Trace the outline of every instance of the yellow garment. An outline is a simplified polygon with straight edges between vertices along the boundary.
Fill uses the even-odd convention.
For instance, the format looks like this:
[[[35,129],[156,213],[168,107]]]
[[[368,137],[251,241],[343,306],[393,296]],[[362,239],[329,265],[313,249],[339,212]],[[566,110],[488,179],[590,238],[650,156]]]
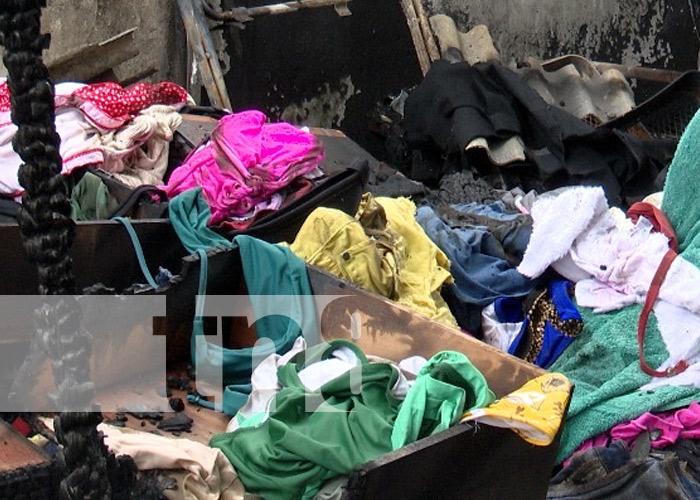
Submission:
[[[552,443],[561,425],[571,392],[571,384],[565,376],[557,373],[548,373],[529,381],[520,389],[484,408],[473,410],[464,414],[461,423],[474,421],[497,427],[509,428],[529,443],[540,446],[547,446]]]
[[[453,282],[449,270],[450,263],[447,257],[428,237],[415,220],[416,206],[406,198],[374,198],[366,193],[354,218],[337,209],[319,208],[310,214],[290,247],[295,254],[307,262],[366,289],[397,301],[431,318],[451,326],[457,326],[455,319],[439,293],[443,284]]]

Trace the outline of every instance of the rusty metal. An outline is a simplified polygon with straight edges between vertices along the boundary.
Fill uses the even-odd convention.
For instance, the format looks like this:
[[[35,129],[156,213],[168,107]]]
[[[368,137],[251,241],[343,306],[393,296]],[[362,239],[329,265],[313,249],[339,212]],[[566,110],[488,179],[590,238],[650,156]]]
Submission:
[[[201,0],[205,15],[210,19],[226,23],[237,23],[242,24],[252,21],[254,18],[263,16],[285,14],[302,10],[326,7],[334,7],[339,16],[344,16],[352,15],[346,4],[353,0],[299,0],[288,2],[248,8],[244,7],[235,7],[229,10],[219,11],[214,8],[205,1],[207,0]]]
[[[623,74],[626,78],[635,78],[655,82],[668,84],[679,78],[684,73],[670,70],[642,67],[629,66],[625,65],[606,62],[591,61],[590,63],[600,72],[611,70],[616,70]],[[543,63],[542,66],[546,71],[554,71],[563,67],[569,64],[574,64],[581,59],[585,60],[582,56],[574,55],[565,55],[550,60]]]

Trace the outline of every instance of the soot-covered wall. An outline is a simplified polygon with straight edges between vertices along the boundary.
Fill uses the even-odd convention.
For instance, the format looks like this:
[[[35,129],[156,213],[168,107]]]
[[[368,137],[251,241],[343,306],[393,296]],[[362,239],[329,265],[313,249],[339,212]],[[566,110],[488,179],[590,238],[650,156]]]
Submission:
[[[340,17],[333,8],[322,8],[282,15],[257,18],[243,30],[227,29],[224,35],[230,67],[226,79],[232,104],[236,109],[255,107],[268,111],[274,119],[279,118],[310,125],[340,128],[369,149],[379,146],[367,129],[367,114],[374,104],[388,94],[405,86],[419,83],[422,77],[406,22],[398,0],[355,0],[348,4],[353,16]],[[248,1],[245,6],[266,5],[273,1]]]

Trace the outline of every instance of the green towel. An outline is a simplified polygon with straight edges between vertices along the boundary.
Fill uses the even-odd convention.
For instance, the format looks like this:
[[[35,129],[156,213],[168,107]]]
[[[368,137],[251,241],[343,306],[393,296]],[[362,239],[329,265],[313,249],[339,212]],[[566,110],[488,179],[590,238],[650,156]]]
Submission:
[[[607,430],[618,423],[635,418],[645,412],[681,406],[691,399],[700,399],[700,389],[693,387],[664,387],[642,392],[637,390],[651,379],[640,370],[636,332],[641,306],[637,305],[606,314],[595,314],[587,309],[580,310],[584,321],[584,331],[550,368],[551,371],[564,373],[575,385],[566,425],[563,432],[557,463],[563,461],[585,440]],[[700,112],[689,124],[681,139],[668,173],[664,192],[662,209],[671,222],[678,237],[682,256],[696,266],[700,266],[700,198],[697,194],[700,190]],[[645,355],[650,367],[659,366],[669,356],[657,326],[656,318],[651,314],[645,340]]]
[[[575,385],[565,428],[562,435],[557,463],[562,462],[585,440],[606,431],[618,423],[635,418],[644,413],[677,402],[690,396],[700,396],[700,391],[694,387],[665,387],[643,392],[636,390],[650,381],[651,377],[643,373],[639,366],[638,348],[636,336],[637,321],[642,307],[637,305],[610,313],[596,314],[586,308],[581,308],[584,325],[583,331],[551,367],[549,371],[562,373],[570,379]],[[652,366],[658,366],[669,356],[656,324],[656,318],[651,314],[645,342],[646,361]]]
[[[700,190],[700,112],[698,112],[688,125],[678,145],[672,164],[669,168],[664,190],[662,210],[670,221],[678,238],[681,254],[686,259],[700,268],[700,198],[698,194]]]

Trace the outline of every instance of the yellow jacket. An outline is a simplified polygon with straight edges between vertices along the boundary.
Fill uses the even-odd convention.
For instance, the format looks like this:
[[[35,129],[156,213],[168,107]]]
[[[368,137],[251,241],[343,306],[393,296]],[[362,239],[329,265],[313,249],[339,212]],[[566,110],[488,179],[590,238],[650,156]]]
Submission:
[[[453,281],[449,271],[450,263],[447,257],[428,237],[415,220],[416,206],[407,198],[374,198],[369,194],[365,194],[354,218],[341,211],[327,208],[318,208],[308,217],[290,248],[297,255],[308,263],[322,268],[335,275],[348,280],[366,289],[390,298],[440,322],[457,327],[456,321],[439,293],[442,285]]]

